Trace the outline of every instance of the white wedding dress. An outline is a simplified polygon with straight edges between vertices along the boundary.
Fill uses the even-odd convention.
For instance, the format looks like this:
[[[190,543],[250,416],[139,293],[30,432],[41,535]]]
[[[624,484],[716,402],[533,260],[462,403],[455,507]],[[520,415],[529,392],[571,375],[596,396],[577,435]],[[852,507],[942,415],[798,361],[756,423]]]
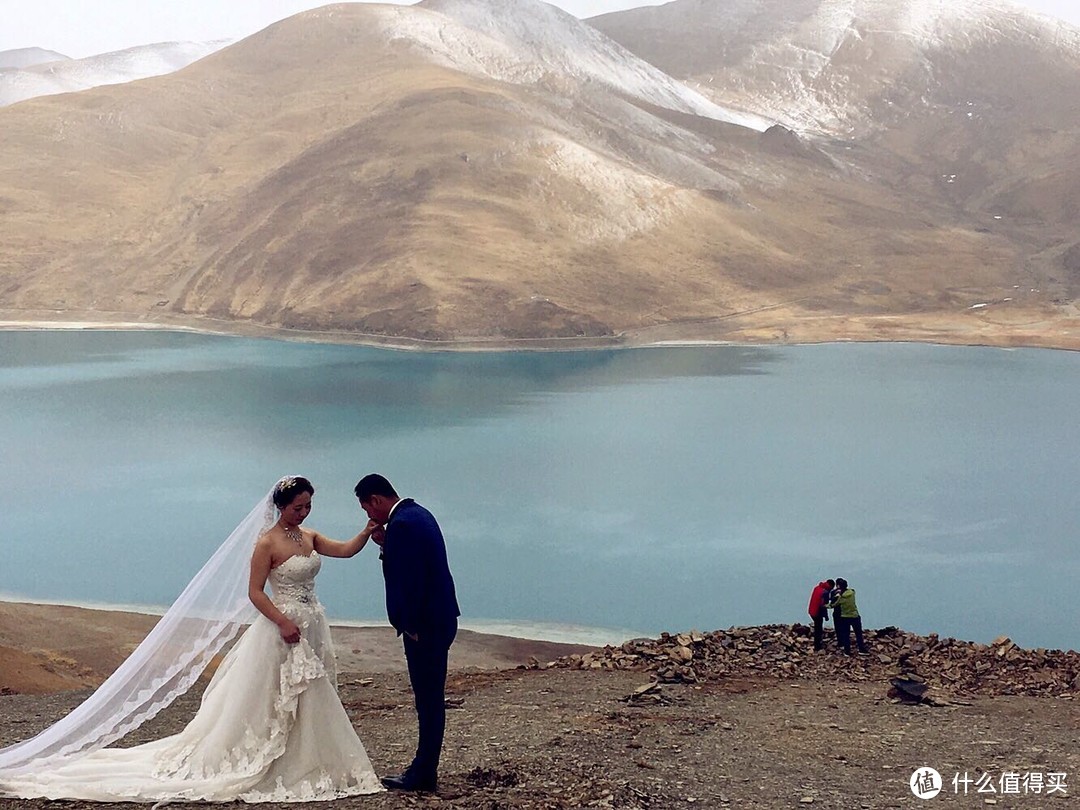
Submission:
[[[384,790],[340,701],[336,686],[336,666],[329,626],[313,587],[322,561],[314,551],[310,556],[293,556],[269,573],[273,602],[301,628],[302,641],[291,645],[283,641],[276,626],[260,614],[227,654],[204,692],[200,709],[188,725],[176,735],[128,748],[105,748],[48,762],[40,772],[0,777],[0,795],[29,798],[148,802],[169,801],[212,801],[281,802],[318,801]]]

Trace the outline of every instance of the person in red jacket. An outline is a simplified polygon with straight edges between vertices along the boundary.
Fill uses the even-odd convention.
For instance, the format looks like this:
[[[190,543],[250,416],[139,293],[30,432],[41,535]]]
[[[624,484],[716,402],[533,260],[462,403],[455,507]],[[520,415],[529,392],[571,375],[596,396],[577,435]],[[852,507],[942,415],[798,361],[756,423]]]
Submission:
[[[820,651],[823,647],[823,624],[828,618],[828,608],[831,592],[835,584],[833,579],[828,579],[817,584],[812,591],[808,608],[809,614],[813,621],[814,633],[814,649]]]

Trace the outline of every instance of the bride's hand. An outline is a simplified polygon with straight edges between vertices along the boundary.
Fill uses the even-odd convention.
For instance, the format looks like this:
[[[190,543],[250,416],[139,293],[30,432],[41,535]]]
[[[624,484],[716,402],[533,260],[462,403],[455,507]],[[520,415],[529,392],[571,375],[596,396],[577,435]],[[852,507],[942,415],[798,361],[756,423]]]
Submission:
[[[295,644],[299,642],[301,637],[301,633],[299,627],[292,621],[286,618],[284,622],[278,626],[282,639],[289,644]]]
[[[384,526],[373,521],[369,521],[367,528],[370,532],[370,539],[381,548],[383,546],[385,539],[385,530]]]

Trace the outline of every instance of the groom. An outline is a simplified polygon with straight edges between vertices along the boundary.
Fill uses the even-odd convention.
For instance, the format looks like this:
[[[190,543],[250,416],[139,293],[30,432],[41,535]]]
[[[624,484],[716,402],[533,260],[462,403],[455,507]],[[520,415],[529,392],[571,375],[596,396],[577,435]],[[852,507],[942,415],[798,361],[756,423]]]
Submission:
[[[372,521],[386,526],[381,544],[388,618],[403,641],[418,719],[419,741],[414,761],[401,776],[382,777],[382,782],[387,788],[410,791],[434,791],[437,787],[437,773],[445,726],[445,686],[448,664],[448,652],[457,631],[457,618],[460,614],[442,533],[433,515],[411,499],[401,499],[387,478],[371,473],[357,483],[354,492],[362,507]]]

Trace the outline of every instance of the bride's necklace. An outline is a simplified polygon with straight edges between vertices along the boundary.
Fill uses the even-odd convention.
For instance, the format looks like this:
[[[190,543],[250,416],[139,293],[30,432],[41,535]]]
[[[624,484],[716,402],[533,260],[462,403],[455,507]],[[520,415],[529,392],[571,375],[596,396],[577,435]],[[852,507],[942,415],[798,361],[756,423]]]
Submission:
[[[302,535],[298,527],[290,527],[282,523],[281,526],[286,537],[295,543],[299,548],[303,548]]]

